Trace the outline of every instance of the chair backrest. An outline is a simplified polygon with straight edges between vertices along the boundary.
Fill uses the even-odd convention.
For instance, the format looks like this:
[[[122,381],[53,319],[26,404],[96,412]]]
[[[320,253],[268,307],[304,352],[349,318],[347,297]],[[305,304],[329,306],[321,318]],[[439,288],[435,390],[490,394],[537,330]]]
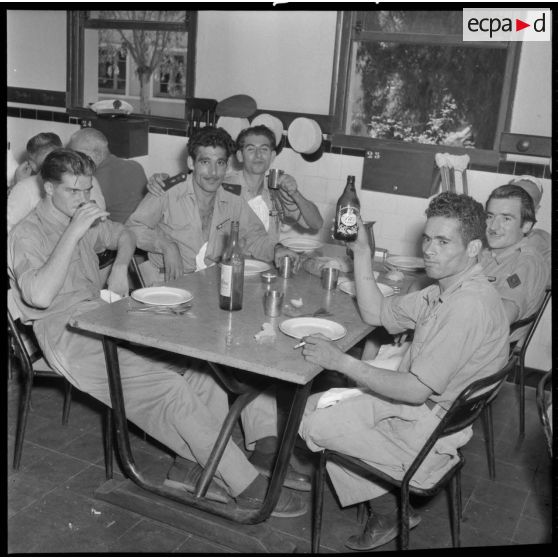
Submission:
[[[481,413],[486,404],[492,400],[515,365],[515,360],[510,357],[505,367],[496,373],[473,382],[463,390],[455,400],[438,425],[432,433],[409,468],[406,473],[403,482],[409,482],[438,439],[462,430],[474,423]]]
[[[33,374],[33,364],[43,358],[42,352],[35,338],[34,332],[30,326],[24,325],[21,321],[21,314],[14,300],[12,291],[8,288],[8,307],[7,311],[8,323],[8,342],[14,356],[20,361],[24,371],[27,374]],[[47,369],[45,362],[45,371]]]
[[[541,304],[536,312],[525,318],[512,323],[510,327],[510,334],[524,327],[529,326],[525,332],[522,339],[514,346],[514,352],[521,351],[525,353],[545,310],[548,303],[551,297],[552,291],[550,287],[547,287]]]
[[[190,137],[195,132],[204,126],[214,126],[216,121],[216,116],[215,111],[218,103],[216,99],[200,98],[195,98],[191,97],[186,99],[186,108],[187,136]]]

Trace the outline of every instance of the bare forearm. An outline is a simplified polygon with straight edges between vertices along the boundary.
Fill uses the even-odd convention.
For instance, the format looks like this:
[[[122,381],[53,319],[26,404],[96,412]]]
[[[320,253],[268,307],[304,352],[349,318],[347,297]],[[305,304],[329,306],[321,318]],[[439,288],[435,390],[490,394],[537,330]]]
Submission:
[[[129,230],[133,233],[137,247],[148,252],[163,254],[174,242],[164,234],[153,229],[141,226],[129,226]]]
[[[360,385],[380,395],[403,403],[414,404],[423,404],[432,392],[429,388],[420,382],[414,375],[407,372],[397,372],[376,367],[354,358],[344,353],[337,364],[339,371]]]
[[[121,233],[118,239],[117,250],[117,255],[113,265],[127,268],[128,265],[135,251],[136,245],[136,239],[134,233],[128,229],[124,229]]]
[[[294,201],[299,209],[304,220],[310,229],[317,230],[321,228],[323,224],[323,219],[316,205],[307,199],[297,190],[292,196],[293,201]]]
[[[360,247],[355,244],[353,249],[354,253],[354,266],[355,284],[357,303],[362,317],[365,322],[371,325],[381,325],[380,315],[383,296],[376,283],[373,272],[372,263],[372,255],[369,247]]]

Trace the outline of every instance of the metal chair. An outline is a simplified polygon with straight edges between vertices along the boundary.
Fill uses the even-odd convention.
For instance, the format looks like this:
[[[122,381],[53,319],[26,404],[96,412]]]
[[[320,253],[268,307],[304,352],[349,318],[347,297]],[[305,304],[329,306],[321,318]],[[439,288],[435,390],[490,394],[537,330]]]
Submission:
[[[552,393],[551,389],[552,381],[552,370],[549,370],[541,379],[537,385],[536,398],[537,406],[540,420],[542,425],[548,452],[551,459],[553,456],[552,416],[551,410],[549,413],[549,407],[552,403]],[[551,390],[547,390],[548,386]]]
[[[510,334],[519,329],[528,326],[523,339],[513,344],[510,349],[510,357],[514,360],[515,364],[513,369],[519,382],[520,398],[519,412],[520,414],[519,426],[520,430],[520,437],[524,437],[525,425],[525,390],[524,367],[525,356],[530,342],[551,297],[551,289],[547,287],[542,303],[538,310],[527,318],[514,322],[510,327]],[[494,480],[496,475],[495,470],[494,435],[493,433],[492,402],[498,394],[494,394],[492,398],[486,405],[483,410],[482,417],[486,442],[488,466],[490,479]]]
[[[511,353],[515,358],[516,364],[515,369],[516,377],[519,381],[520,398],[519,413],[519,423],[520,437],[523,437],[525,433],[525,358],[528,348],[552,294],[551,287],[546,289],[544,297],[538,310],[527,318],[514,322],[510,328],[510,333],[526,326],[529,326],[524,335],[523,339],[519,340],[512,348]]]
[[[451,506],[452,535],[454,546],[460,546],[460,523],[462,514],[461,503],[460,470],[466,461],[459,450],[454,464],[432,488],[420,488],[410,484],[416,472],[437,441],[443,437],[457,432],[473,424],[489,400],[499,389],[514,366],[514,361],[511,357],[505,367],[491,376],[474,381],[460,393],[413,461],[402,479],[394,478],[383,471],[359,459],[331,450],[324,450],[321,454],[320,462],[316,477],[316,483],[314,495],[314,516],[312,536],[312,553],[319,552],[323,505],[323,492],[326,462],[330,460],[360,475],[386,482],[399,488],[400,494],[400,541],[402,549],[407,549],[409,538],[409,499],[410,493],[422,496],[431,496],[447,485]]]
[[[202,98],[195,98],[191,97],[186,99],[186,116],[187,128],[186,133],[189,138],[192,134],[205,126],[215,126],[216,120],[216,116],[215,111],[218,103],[216,99]]]
[[[21,322],[21,317],[14,302],[10,291],[8,291],[8,333],[9,355],[10,360],[15,359],[20,363],[20,368],[23,378],[23,383],[18,412],[18,418],[13,463],[13,470],[19,470],[26,428],[30,407],[32,390],[35,377],[46,377],[61,380],[64,384],[64,398],[62,418],[62,424],[67,425],[70,410],[72,386],[66,379],[47,364],[35,339],[32,329]],[[113,474],[112,459],[112,410],[107,406],[104,431],[105,470],[107,480],[112,478]]]

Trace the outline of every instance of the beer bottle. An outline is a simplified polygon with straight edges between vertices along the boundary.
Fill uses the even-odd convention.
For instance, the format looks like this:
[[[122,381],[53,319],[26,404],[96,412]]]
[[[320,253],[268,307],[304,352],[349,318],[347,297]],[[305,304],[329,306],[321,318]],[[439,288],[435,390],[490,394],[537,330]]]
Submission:
[[[337,203],[336,210],[336,216],[334,234],[334,239],[345,241],[356,241],[358,230],[357,216],[360,212],[360,203],[355,190],[355,177],[349,174],[345,188]]]
[[[239,245],[239,221],[231,221],[231,230],[227,246],[223,255],[221,262],[221,271],[220,286],[219,305],[221,309],[232,311],[242,309],[244,273],[244,257]]]

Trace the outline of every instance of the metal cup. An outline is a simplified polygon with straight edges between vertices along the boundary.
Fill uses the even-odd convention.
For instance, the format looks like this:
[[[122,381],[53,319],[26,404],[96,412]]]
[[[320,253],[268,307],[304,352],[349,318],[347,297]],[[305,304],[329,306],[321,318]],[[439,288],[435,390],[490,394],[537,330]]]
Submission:
[[[292,276],[293,268],[292,264],[292,260],[289,256],[285,256],[281,258],[279,271],[281,278],[288,278]]]
[[[334,268],[328,267],[324,267],[321,272],[321,283],[323,288],[327,290],[332,290],[336,288],[339,274],[339,270]]]
[[[282,312],[282,307],[283,303],[284,293],[280,291],[274,290],[269,290],[264,293],[264,311],[267,316],[274,317],[280,316]]]
[[[283,172],[285,171],[273,168],[269,169],[268,178],[268,188],[272,190],[275,190],[279,188],[279,181],[280,177],[285,173]]]

